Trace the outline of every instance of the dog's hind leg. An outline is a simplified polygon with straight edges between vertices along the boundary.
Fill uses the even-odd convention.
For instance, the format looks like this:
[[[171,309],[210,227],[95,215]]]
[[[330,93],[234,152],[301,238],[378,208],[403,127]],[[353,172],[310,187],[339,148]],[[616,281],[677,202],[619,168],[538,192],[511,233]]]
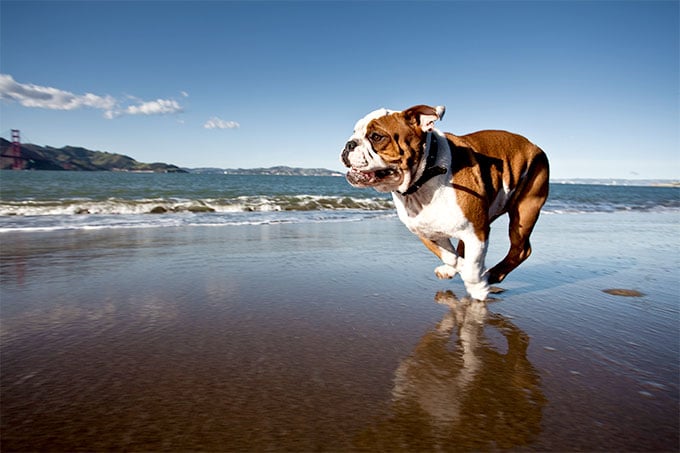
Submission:
[[[509,226],[510,249],[504,259],[488,271],[488,282],[492,284],[501,282],[509,273],[529,257],[532,251],[529,239],[540,213],[541,208],[547,199],[549,189],[548,184],[549,179],[547,158],[542,153],[537,159],[541,158],[539,162],[535,161],[528,178],[528,182],[518,195],[516,203],[509,209],[508,214],[510,219]]]

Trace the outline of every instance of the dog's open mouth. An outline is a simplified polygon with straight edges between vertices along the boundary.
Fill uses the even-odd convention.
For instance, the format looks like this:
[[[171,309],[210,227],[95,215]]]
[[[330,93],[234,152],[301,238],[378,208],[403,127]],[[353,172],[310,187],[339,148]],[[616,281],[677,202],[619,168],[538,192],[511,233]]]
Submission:
[[[388,178],[398,176],[398,171],[392,168],[388,168],[371,171],[362,171],[352,167],[348,172],[346,176],[347,179],[350,184],[361,187],[372,186],[377,184]]]

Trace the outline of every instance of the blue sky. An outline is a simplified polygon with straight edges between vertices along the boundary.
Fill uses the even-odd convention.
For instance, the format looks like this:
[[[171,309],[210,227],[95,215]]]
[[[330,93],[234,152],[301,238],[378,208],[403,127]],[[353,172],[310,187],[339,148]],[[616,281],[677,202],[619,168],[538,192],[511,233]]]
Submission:
[[[553,178],[680,178],[679,1],[633,1],[331,2],[119,1],[1,1],[0,6],[0,132],[7,139],[11,128],[21,129],[23,141],[58,147],[69,145],[125,154],[144,162],[161,161],[189,167],[252,167],[282,165],[343,169],[337,157],[356,120],[378,107],[404,109],[415,104],[445,105],[448,111],[438,128],[460,135],[482,129],[505,129],[525,135],[549,153]]]

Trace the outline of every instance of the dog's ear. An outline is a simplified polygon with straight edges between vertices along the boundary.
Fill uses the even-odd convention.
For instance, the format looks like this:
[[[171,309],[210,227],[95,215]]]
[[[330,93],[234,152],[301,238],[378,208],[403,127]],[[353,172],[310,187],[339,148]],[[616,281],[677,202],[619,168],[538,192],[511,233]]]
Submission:
[[[434,128],[434,122],[443,118],[445,111],[445,106],[439,106],[433,107],[426,105],[418,105],[411,107],[402,112],[404,116],[407,120],[420,128],[424,132],[431,132]]]

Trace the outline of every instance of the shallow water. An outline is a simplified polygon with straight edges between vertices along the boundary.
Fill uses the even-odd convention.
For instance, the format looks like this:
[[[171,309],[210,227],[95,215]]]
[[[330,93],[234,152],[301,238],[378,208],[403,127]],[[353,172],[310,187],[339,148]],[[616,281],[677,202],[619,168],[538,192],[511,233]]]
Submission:
[[[396,219],[341,223],[78,231],[3,234],[1,249],[1,414],[3,451],[20,450],[296,450],[446,451],[501,449],[552,450],[678,450],[678,268],[678,214],[613,214],[545,215],[533,235],[534,255],[507,278],[496,301],[483,304],[464,300],[461,281],[439,282],[432,274],[436,261]],[[493,232],[489,265],[505,252],[502,223]],[[606,288],[628,288],[645,293],[643,297],[622,297],[603,293]]]

